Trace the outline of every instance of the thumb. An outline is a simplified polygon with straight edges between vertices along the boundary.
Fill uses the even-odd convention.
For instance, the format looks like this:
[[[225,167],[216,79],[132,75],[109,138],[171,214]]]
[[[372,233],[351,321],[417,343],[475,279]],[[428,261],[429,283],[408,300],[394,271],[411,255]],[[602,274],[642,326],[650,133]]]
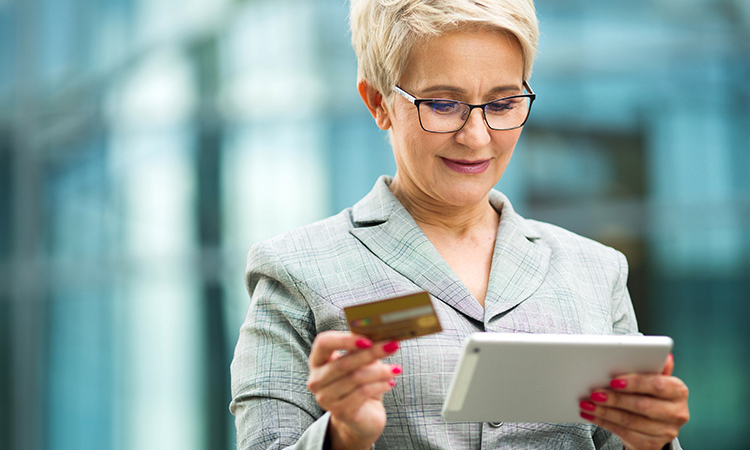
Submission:
[[[674,358],[672,353],[670,353],[667,358],[665,364],[662,374],[667,376],[671,376],[673,372],[674,368]]]

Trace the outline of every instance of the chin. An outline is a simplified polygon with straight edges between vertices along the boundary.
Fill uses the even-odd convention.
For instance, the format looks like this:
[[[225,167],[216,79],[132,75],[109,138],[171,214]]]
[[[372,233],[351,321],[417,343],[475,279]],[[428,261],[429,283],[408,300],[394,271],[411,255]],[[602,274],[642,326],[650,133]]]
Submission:
[[[463,207],[468,207],[473,206],[480,202],[485,198],[486,198],[489,192],[494,186],[494,184],[489,185],[489,183],[460,183],[449,190],[449,194],[445,197],[448,202],[453,205]]]

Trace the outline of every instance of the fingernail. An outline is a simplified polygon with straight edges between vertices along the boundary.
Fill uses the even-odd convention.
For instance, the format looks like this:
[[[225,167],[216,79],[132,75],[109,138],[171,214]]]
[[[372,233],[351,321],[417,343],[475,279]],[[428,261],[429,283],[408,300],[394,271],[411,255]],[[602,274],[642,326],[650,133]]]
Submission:
[[[622,389],[626,387],[627,385],[627,381],[622,379],[615,379],[610,382],[610,386],[615,389]]]
[[[580,412],[580,417],[581,417],[586,420],[591,421],[592,421],[596,418],[592,415],[588,414],[584,412]]]
[[[606,393],[600,392],[594,392],[591,396],[591,400],[597,402],[606,402],[608,397]]]
[[[368,339],[360,339],[355,342],[356,347],[360,348],[361,349],[366,349],[371,347],[372,346],[372,342]]]
[[[596,405],[590,402],[586,401],[581,401],[579,405],[580,408],[589,411],[594,411],[596,407]]]
[[[392,353],[398,350],[399,346],[399,345],[398,341],[393,341],[388,343],[383,346],[383,350],[388,353]]]
[[[392,366],[391,370],[393,374],[399,374],[403,371],[401,366],[397,365],[392,365]]]
[[[396,385],[396,381],[394,379],[390,379],[392,380],[389,380],[389,384],[392,388],[393,387]]]

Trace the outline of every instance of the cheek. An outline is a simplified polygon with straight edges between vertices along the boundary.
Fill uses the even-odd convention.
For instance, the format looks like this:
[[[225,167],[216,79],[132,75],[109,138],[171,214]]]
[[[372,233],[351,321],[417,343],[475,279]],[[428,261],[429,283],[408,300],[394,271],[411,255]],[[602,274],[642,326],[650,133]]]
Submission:
[[[418,122],[410,124],[412,125],[401,130],[399,142],[400,149],[403,157],[418,163],[427,163],[445,146],[450,139],[450,135],[444,135],[425,132],[420,126]]]
[[[497,150],[498,166],[497,168],[500,173],[498,174],[502,175],[510,162],[512,155],[520,135],[520,131],[513,130],[508,132],[505,132],[495,140]]]
[[[417,109],[412,104],[408,103],[404,105],[405,102],[397,102],[397,104],[392,107],[389,114],[391,124],[394,130],[398,130],[401,132],[407,132],[407,133],[415,127],[421,129],[420,127]]]
[[[424,138],[423,133],[425,133],[421,128],[415,111],[400,109],[396,109],[391,117],[391,121],[390,140],[395,153],[400,154],[404,159],[411,158],[423,144]]]
[[[514,130],[503,132],[498,136],[498,145],[503,152],[512,152],[516,145],[521,134],[522,129]]]

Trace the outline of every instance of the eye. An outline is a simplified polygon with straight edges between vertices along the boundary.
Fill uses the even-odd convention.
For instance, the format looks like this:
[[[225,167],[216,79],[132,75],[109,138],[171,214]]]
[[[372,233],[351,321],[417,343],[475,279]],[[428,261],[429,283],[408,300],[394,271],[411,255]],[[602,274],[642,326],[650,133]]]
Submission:
[[[512,110],[521,105],[521,103],[526,99],[521,97],[522,98],[513,98],[503,99],[490,103],[486,107],[485,112],[488,114],[502,114],[508,111]]]
[[[449,101],[427,101],[422,104],[431,109],[434,114],[444,115],[453,114],[457,112],[459,108],[457,102]]]

